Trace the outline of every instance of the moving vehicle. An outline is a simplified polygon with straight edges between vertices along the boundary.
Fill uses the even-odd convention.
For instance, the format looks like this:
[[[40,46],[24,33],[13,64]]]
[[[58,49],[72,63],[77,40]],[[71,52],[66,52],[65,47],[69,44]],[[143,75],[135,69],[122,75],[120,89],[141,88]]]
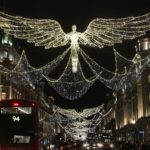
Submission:
[[[41,110],[35,101],[23,100],[4,100],[0,101],[0,150],[39,150],[40,148],[40,124],[39,111],[46,113],[44,110]]]

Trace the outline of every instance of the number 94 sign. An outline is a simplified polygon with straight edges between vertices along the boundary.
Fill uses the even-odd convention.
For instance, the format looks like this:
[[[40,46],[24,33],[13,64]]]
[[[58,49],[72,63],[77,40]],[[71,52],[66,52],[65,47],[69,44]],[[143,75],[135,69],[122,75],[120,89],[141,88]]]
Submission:
[[[20,117],[18,116],[12,116],[12,121],[15,122],[20,122]]]

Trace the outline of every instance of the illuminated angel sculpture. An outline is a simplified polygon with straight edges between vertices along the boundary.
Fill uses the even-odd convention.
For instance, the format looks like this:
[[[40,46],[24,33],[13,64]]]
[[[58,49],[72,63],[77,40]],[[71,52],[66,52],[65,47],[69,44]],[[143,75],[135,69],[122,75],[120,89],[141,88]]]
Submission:
[[[76,30],[77,26],[73,25],[72,28],[72,32],[68,33],[65,33],[62,29],[60,25],[57,21],[49,19],[31,19],[18,16],[13,16],[0,12],[0,28],[2,29],[7,33],[11,35],[14,35],[14,37],[22,39],[26,39],[29,43],[35,43],[35,46],[44,46],[46,50],[47,49],[54,47],[60,47],[65,45],[70,44],[71,57],[72,63],[72,72],[76,73],[77,72],[78,60],[78,54],[80,50],[80,44],[83,45],[87,45],[91,47],[95,47],[102,48],[106,45],[107,46],[112,46],[116,43],[120,43],[125,39],[133,39],[140,36],[144,35],[146,31],[150,30],[150,13],[141,16],[135,17],[130,17],[115,19],[108,19],[98,18],[91,21],[84,33],[78,32]]]

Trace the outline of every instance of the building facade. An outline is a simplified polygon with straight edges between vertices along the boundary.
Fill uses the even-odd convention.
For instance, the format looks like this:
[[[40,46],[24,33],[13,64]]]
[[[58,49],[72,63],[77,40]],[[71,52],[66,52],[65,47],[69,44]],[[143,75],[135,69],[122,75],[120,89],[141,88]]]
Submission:
[[[41,144],[43,144],[43,148],[45,143],[50,142],[48,143],[52,143],[52,141],[55,136],[56,135],[61,132],[61,128],[58,126],[56,122],[49,122],[50,118],[48,116],[52,114],[53,113],[52,106],[53,101],[54,101],[52,96],[46,97],[44,94],[44,86],[43,82],[39,82],[38,85],[35,85],[27,79],[27,75],[26,77],[22,76],[17,76],[17,74],[5,73],[5,68],[7,70],[8,69],[13,70],[15,66],[16,66],[20,59],[20,55],[18,54],[17,50],[13,45],[12,38],[5,34],[2,37],[0,45],[0,102],[1,100],[10,99],[15,99],[32,100],[36,101],[38,104],[43,106],[43,108],[46,102],[50,107],[47,110],[45,106],[45,108],[47,113],[48,113],[47,118],[45,118],[45,112],[40,110],[39,111],[39,120],[43,120],[42,121],[39,125],[40,133],[40,138],[44,140],[41,140]]]
[[[124,142],[131,141],[135,141],[150,142],[150,64],[147,64],[145,69],[140,74],[132,87],[129,87],[124,91],[121,90],[117,92],[117,98],[118,100],[115,107],[116,133],[116,140],[121,141],[126,141]],[[149,55],[150,49],[150,38],[144,38],[138,40],[137,49],[136,56],[135,54],[134,60],[138,59],[142,59]],[[141,63],[140,65],[139,63],[137,67],[140,67]]]

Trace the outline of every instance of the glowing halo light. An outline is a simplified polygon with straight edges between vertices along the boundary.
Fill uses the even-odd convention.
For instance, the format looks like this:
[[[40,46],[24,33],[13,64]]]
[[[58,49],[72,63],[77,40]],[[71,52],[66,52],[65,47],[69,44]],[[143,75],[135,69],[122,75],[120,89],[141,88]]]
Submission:
[[[131,120],[131,124],[135,124],[137,122],[134,120],[135,119]]]
[[[90,57],[85,51],[81,49],[80,45],[83,45],[100,49],[106,46],[113,46],[117,43],[122,43],[123,40],[131,40],[144,35],[148,31],[150,30],[150,13],[135,17],[131,16],[123,18],[113,19],[97,18],[92,20],[89,24],[84,32],[77,32],[76,24],[72,26],[72,31],[69,33],[65,33],[61,27],[61,25],[56,20],[46,19],[34,19],[26,18],[19,16],[14,16],[6,14],[7,13],[0,12],[0,29],[4,30],[5,34],[13,35],[15,38],[28,40],[27,42],[36,44],[34,46],[42,46],[46,49],[61,47],[66,45],[70,45],[66,50],[55,59],[50,62],[44,66],[39,68],[34,68],[29,64],[24,51],[23,52],[16,66],[11,70],[0,65],[0,73],[6,74],[10,74],[10,79],[19,84],[24,83],[23,81],[25,80],[30,83],[33,88],[41,79],[45,78],[52,87],[62,96],[67,99],[72,100],[78,99],[80,96],[84,95],[97,79],[109,88],[116,91],[122,89],[122,91],[125,91],[127,87],[132,85],[150,62],[150,57],[149,55],[144,58],[139,57],[135,59],[131,60],[126,58],[119,53],[114,49],[115,70],[111,71],[103,67]],[[67,56],[68,52],[71,52],[66,66],[60,77],[56,78],[51,78],[51,73]],[[86,77],[80,64],[79,54],[88,67],[92,73],[91,77]],[[130,66],[132,69],[131,71]]]

